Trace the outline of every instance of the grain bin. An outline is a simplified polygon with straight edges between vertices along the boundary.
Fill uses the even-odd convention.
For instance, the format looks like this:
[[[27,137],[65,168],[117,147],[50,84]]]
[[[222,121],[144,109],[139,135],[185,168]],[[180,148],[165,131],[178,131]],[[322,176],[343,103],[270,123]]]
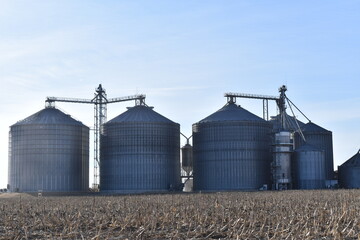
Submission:
[[[333,147],[332,132],[325,129],[311,122],[305,124],[301,129],[305,138],[306,142],[307,143],[325,151],[325,176],[327,180],[334,179],[333,160]],[[302,138],[297,133],[295,144],[296,148],[301,146],[305,144]]]
[[[193,125],[193,144],[194,178],[194,190],[216,191],[227,190],[249,190],[258,189],[265,184],[269,184],[270,176],[270,163],[271,159],[270,146],[270,140],[271,124],[230,101],[224,107],[206,118]]]
[[[295,188],[300,189],[320,189],[325,188],[325,155],[324,151],[316,147],[309,144],[305,144],[295,150],[294,154],[293,163],[293,169]]]
[[[360,188],[360,149],[356,154],[340,166],[338,167],[339,173],[339,184],[341,188]]]
[[[11,126],[9,136],[9,185],[11,191],[30,192],[40,191],[49,192],[60,192],[87,191],[89,186],[89,128],[73,118],[57,109],[52,107],[48,107]]]
[[[102,129],[101,140],[100,185],[101,191],[136,192],[167,191],[181,188],[180,173],[180,125],[168,119],[154,111],[152,107],[141,105],[137,105],[104,124]]]

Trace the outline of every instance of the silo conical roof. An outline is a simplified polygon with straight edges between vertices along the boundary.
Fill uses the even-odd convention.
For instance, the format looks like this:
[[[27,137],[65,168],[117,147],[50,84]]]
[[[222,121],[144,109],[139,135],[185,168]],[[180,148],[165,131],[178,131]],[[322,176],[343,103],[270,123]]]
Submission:
[[[50,107],[44,109],[39,111],[32,115],[24,119],[19,121],[15,124],[11,126],[23,125],[40,124],[60,124],[79,125],[83,125],[82,122],[76,120],[71,117],[70,115],[66,114],[58,109]]]
[[[330,132],[330,131],[323,128],[312,122],[309,122],[303,126],[302,129],[303,132]]]
[[[352,167],[360,167],[360,151],[359,149],[358,153],[357,153],[352,157],[341,165],[341,166]]]
[[[233,103],[229,103],[214,113],[200,121],[198,122],[201,123],[213,122],[224,121],[241,121],[262,122],[266,122],[266,121],[252,113],[237,105]]]
[[[137,105],[139,106],[130,107],[127,111],[108,121],[106,124],[113,123],[135,122],[147,122],[166,123],[176,123],[158,113],[153,110],[153,107],[150,107],[142,105]]]

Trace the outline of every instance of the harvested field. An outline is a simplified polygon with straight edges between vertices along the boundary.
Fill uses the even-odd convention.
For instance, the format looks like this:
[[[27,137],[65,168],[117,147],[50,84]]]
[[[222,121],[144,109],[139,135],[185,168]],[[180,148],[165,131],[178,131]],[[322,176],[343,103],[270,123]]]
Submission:
[[[15,195],[11,197],[0,197],[0,239],[108,239],[358,239],[360,231],[360,190],[346,190],[326,191],[319,191],[250,192],[233,192],[227,193],[146,195],[63,197],[34,197],[25,194]]]

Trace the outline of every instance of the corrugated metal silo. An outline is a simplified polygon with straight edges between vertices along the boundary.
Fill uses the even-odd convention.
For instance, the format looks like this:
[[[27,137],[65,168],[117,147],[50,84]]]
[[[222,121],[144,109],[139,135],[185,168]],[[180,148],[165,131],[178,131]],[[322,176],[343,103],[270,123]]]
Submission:
[[[340,166],[338,167],[339,173],[339,183],[340,187],[345,188],[360,188],[360,149],[357,154],[356,154],[351,158]]]
[[[156,112],[150,107],[139,105],[126,110],[127,111],[104,124],[101,136],[100,186],[101,191],[138,192],[161,191],[165,191],[177,189],[181,187],[180,172],[180,126]]]
[[[271,160],[270,143],[271,124],[230,101],[228,104],[213,114],[193,125],[193,144],[194,178],[194,190],[207,190],[211,191],[232,190],[243,190],[258,189],[265,184],[269,184],[270,178],[270,164]]]
[[[18,122],[10,127],[9,140],[9,183],[11,191],[29,192],[33,192],[41,190],[45,192],[56,192],[87,191],[89,186],[89,128],[73,118],[57,109],[52,107],[48,107]]]
[[[294,155],[293,168],[295,188],[300,189],[320,189],[325,188],[325,155],[324,151],[314,146],[307,144],[295,149]]]
[[[306,140],[306,143],[314,146],[325,151],[325,157],[326,179],[329,180],[334,178],[333,159],[333,147],[332,132],[321,127],[311,122],[309,122],[302,127],[302,131]],[[296,148],[305,144],[302,138],[297,134],[295,144]]]

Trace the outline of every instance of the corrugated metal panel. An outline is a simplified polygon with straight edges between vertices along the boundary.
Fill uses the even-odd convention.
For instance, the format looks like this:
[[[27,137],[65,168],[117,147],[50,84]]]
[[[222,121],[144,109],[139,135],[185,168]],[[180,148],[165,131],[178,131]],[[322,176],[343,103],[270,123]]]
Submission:
[[[69,116],[54,108],[47,108],[10,127],[9,160],[9,183],[11,191],[32,192],[40,190],[45,191],[59,192],[78,191],[84,191],[88,190],[89,180],[89,128],[83,125]]]
[[[326,175],[326,179],[334,179],[333,147],[332,132],[325,129],[311,122],[309,122],[303,126],[302,131],[305,137],[307,143],[325,151],[325,159]],[[301,137],[297,134],[295,144],[296,148],[301,146],[305,144]]]
[[[224,190],[239,190],[258,189],[265,184],[269,184],[271,155],[270,150],[270,139],[271,125],[267,122],[244,109],[234,104],[228,104],[220,110],[201,121],[193,125],[193,143],[194,165],[194,189],[215,191]]]
[[[324,151],[312,145],[307,144],[302,146],[295,150],[294,155],[294,161],[293,168],[294,176],[295,188],[300,189],[321,189],[325,188],[325,155]]]
[[[180,126],[157,113],[148,107],[142,106],[136,106],[103,125],[103,131],[101,137],[101,150],[100,185],[101,191],[147,192],[148,191],[166,191],[171,189],[180,187]]]
[[[345,188],[360,188],[360,150],[358,153],[354,155],[354,156],[344,163],[338,168],[339,172],[339,183],[340,187]]]

